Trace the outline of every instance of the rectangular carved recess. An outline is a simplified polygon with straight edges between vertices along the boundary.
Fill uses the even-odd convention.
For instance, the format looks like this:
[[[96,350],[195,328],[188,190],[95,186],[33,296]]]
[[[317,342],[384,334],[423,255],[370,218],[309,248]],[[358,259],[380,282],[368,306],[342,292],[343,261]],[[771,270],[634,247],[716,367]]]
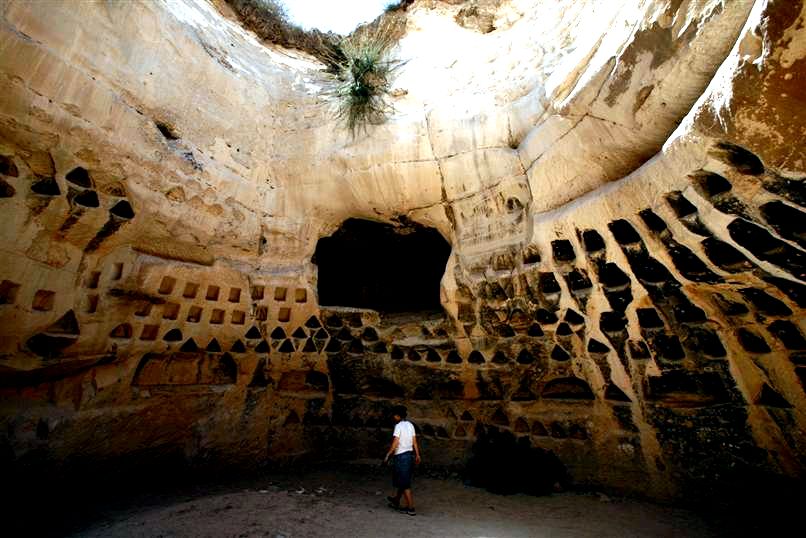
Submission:
[[[260,306],[256,308],[255,313],[255,318],[260,321],[266,321],[268,318],[268,307],[264,306]]]
[[[290,320],[291,314],[291,309],[286,307],[284,307],[279,309],[278,316],[278,321],[283,322],[287,322]]]
[[[99,271],[92,271],[87,276],[85,282],[85,286],[90,289],[96,289],[98,288],[101,272]]]
[[[150,341],[156,340],[157,334],[158,334],[159,326],[157,325],[144,325],[140,337],[141,340]]]
[[[307,300],[307,290],[305,289],[299,288],[295,290],[295,302],[300,303],[305,303]]]
[[[240,302],[241,290],[240,288],[230,288],[229,295],[229,302],[236,303]]]
[[[187,321],[193,323],[198,323],[201,319],[202,314],[203,310],[201,307],[195,306],[191,306],[188,312]]]
[[[220,290],[219,286],[211,285],[207,287],[206,299],[209,301],[217,301],[219,297]]]
[[[6,304],[10,305],[15,303],[17,298],[18,290],[19,292],[20,285],[11,281],[7,280],[3,280],[0,284],[0,305]]]
[[[187,282],[184,289],[183,293],[183,297],[191,299],[196,297],[199,289],[199,284],[191,282]]]
[[[38,290],[34,296],[31,309],[39,311],[49,311],[53,309],[55,298],[55,292],[48,290]]]
[[[286,300],[287,293],[287,289],[284,287],[276,287],[274,293],[274,300],[280,302],[282,302]]]
[[[251,298],[256,301],[263,300],[265,293],[265,286],[261,285],[254,285],[251,289]]]
[[[245,312],[236,310],[231,313],[232,324],[241,325],[245,324],[245,316],[246,318]]]
[[[163,318],[170,320],[176,320],[178,316],[180,305],[175,303],[170,303],[165,303],[163,307]]]
[[[112,280],[120,280],[122,277],[124,268],[124,264],[122,263],[116,263],[113,265],[113,269],[111,277]]]
[[[213,309],[211,314],[210,323],[213,324],[222,324],[224,321],[225,311],[221,309]]]
[[[99,296],[94,294],[87,296],[86,307],[85,309],[86,313],[96,313],[98,306]]]
[[[176,279],[172,277],[166,276],[162,279],[160,286],[158,290],[159,294],[168,295],[172,293],[176,283]]]

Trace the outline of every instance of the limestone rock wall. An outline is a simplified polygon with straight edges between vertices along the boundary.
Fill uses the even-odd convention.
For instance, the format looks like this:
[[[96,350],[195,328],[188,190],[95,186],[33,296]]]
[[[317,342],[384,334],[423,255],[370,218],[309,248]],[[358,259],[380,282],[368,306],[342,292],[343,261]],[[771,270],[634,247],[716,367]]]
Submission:
[[[463,463],[479,433],[494,426],[556,453],[577,483],[602,485],[664,497],[736,487],[748,475],[802,477],[806,452],[806,409],[803,322],[804,88],[804,3],[739,0],[587,2],[524,0],[486,3],[483,21],[460,2],[418,1],[408,8],[408,27],[396,53],[404,60],[392,119],[353,140],[331,118],[326,76],[313,58],[261,44],[204,0],[63,3],[36,10],[28,1],[0,2],[0,388],[0,458],[12,468],[177,458],[192,464],[259,464],[271,458],[377,456],[388,439],[383,415],[394,403],[406,402],[433,462]],[[389,222],[413,221],[437,228],[453,247],[441,285],[442,315],[392,319],[367,310],[319,306],[315,244],[351,216]]]

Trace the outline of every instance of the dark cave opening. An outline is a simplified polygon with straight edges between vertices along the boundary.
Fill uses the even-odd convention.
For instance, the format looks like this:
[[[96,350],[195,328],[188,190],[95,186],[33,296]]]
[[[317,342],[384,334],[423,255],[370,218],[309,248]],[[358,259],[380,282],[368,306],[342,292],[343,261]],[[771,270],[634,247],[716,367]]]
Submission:
[[[372,309],[384,314],[441,311],[440,282],[452,248],[437,230],[407,221],[398,226],[351,217],[331,236],[319,238],[312,261],[318,266],[318,282],[319,304],[325,306],[355,307]]]

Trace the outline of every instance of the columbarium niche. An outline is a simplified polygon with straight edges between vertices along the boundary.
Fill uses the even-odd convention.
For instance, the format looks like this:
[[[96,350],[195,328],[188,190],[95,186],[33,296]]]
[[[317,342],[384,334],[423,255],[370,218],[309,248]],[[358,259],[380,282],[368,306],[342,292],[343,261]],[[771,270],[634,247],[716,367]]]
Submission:
[[[440,283],[450,252],[450,246],[437,230],[411,222],[395,225],[353,218],[345,221],[335,233],[318,241],[313,261],[318,267],[318,292],[320,305],[330,307],[352,307],[372,309],[384,314],[440,311]]]

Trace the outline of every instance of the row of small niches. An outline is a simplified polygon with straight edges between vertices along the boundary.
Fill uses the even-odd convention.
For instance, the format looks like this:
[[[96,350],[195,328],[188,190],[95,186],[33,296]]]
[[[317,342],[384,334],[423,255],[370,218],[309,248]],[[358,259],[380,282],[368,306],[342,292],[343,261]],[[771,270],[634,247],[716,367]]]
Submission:
[[[180,316],[181,304],[168,302],[162,305],[162,318],[166,320],[177,320]],[[204,308],[196,305],[190,305],[185,316],[186,321],[192,323],[200,323],[204,314]],[[226,310],[213,307],[208,322],[212,324],[223,324],[226,316]],[[248,314],[241,310],[233,310],[230,314],[230,322],[235,325],[244,325]],[[251,315],[258,321],[267,321],[269,317],[269,308],[265,306],[256,306]],[[147,317],[151,316],[154,305],[147,302],[141,305],[134,313],[136,317]],[[282,307],[277,310],[277,321],[286,322],[290,321],[292,312],[290,307]]]
[[[157,291],[161,295],[172,295],[177,286],[177,279],[169,276],[164,276]],[[199,293],[201,285],[190,281],[185,283],[182,294],[182,298],[195,299]],[[274,301],[279,302],[288,302],[291,298],[288,287],[275,287],[273,295]],[[205,299],[209,301],[218,301],[221,295],[221,287],[213,284],[207,286],[205,295]],[[259,285],[251,286],[251,299],[254,301],[260,301],[264,299],[266,295],[266,286]],[[308,299],[308,291],[304,288],[297,288],[293,290],[293,301],[296,303],[306,303]],[[242,288],[233,287],[228,290],[227,300],[232,303],[240,303],[242,296]]]

